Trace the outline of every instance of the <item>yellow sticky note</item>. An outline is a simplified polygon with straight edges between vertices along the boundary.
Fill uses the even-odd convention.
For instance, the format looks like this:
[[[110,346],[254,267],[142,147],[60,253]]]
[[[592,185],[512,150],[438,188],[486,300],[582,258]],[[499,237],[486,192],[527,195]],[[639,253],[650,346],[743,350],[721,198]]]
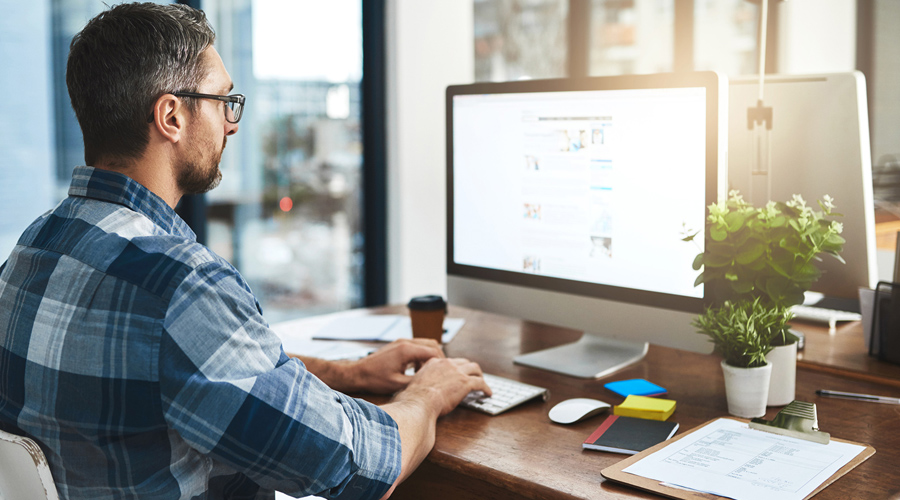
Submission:
[[[676,401],[672,400],[657,398],[634,395],[629,395],[622,404],[614,407],[614,414],[624,416],[663,421],[667,420],[672,414],[676,407]]]

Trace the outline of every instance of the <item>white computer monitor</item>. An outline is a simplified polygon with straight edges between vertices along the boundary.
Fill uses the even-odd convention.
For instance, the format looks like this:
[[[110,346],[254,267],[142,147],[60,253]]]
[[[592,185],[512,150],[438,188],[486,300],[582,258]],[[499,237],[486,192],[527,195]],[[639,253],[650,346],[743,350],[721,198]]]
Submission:
[[[704,287],[694,287],[693,259],[702,249],[702,237],[695,244],[682,241],[684,230],[703,231],[707,206],[725,195],[727,81],[714,72],[528,81],[450,86],[447,90],[447,188],[448,296],[450,303],[585,331],[578,343],[516,357],[516,363],[581,377],[601,377],[643,357],[648,342],[700,352],[710,352],[711,346],[689,323],[704,305]]]
[[[811,288],[828,296],[849,299],[850,303],[833,302],[833,307],[852,310],[859,287],[873,287],[877,282],[877,272],[870,144],[865,79],[861,72],[803,75],[765,75],[763,106],[772,109],[771,129],[761,122],[748,122],[748,108],[757,108],[759,93],[758,77],[732,78],[729,83],[729,154],[728,177],[730,186],[741,191],[745,200],[762,207],[768,200],[787,201],[794,194],[800,194],[817,209],[815,202],[827,194],[833,197],[844,229],[842,235],[846,240],[842,254],[845,264],[827,255],[817,264],[824,274]]]

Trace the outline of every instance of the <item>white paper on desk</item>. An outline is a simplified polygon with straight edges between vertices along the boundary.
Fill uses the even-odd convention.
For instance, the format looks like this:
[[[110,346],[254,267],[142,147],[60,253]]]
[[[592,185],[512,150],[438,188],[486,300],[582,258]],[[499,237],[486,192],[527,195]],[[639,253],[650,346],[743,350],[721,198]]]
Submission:
[[[412,339],[412,334],[411,319],[408,317],[402,317],[382,336],[381,340],[388,342],[403,338]],[[445,318],[443,324],[444,332],[442,336],[442,343],[445,344],[449,343],[461,329],[464,324],[465,320],[461,318]]]
[[[368,315],[365,316],[340,317],[326,324],[313,335],[313,339],[328,340],[381,341],[384,334],[392,328],[402,317],[398,315]]]
[[[412,339],[411,319],[407,316],[399,315],[371,315],[343,318],[339,318],[325,325],[313,335],[313,339],[326,340],[348,340],[388,342],[403,338]],[[443,325],[445,331],[442,337],[442,343],[449,343],[464,325],[465,320],[461,318],[446,318]]]
[[[770,500],[803,499],[842,467],[864,450],[862,446],[833,441],[826,445],[752,429],[747,424],[728,419],[719,419],[627,467],[624,472],[686,488],[739,500],[764,498]]]
[[[283,338],[283,348],[286,353],[290,354],[308,356],[328,360],[350,360],[359,359],[369,355],[377,349],[352,342],[314,340],[306,338],[288,338]]]

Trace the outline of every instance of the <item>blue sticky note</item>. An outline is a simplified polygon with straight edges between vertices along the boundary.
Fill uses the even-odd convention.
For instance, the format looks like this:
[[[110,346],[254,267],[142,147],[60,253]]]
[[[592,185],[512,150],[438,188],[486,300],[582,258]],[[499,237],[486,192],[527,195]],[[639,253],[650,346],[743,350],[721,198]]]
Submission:
[[[611,391],[616,393],[624,397],[631,395],[648,396],[659,396],[667,393],[666,389],[643,379],[631,379],[612,382],[605,384],[604,387]]]

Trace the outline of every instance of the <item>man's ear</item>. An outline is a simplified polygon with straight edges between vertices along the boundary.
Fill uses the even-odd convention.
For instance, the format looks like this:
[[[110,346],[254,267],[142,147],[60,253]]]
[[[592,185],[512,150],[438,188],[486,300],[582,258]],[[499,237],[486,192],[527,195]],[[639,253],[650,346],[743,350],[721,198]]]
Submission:
[[[153,110],[152,127],[166,140],[173,143],[177,143],[184,137],[188,110],[180,99],[171,94],[165,94],[156,100]]]

